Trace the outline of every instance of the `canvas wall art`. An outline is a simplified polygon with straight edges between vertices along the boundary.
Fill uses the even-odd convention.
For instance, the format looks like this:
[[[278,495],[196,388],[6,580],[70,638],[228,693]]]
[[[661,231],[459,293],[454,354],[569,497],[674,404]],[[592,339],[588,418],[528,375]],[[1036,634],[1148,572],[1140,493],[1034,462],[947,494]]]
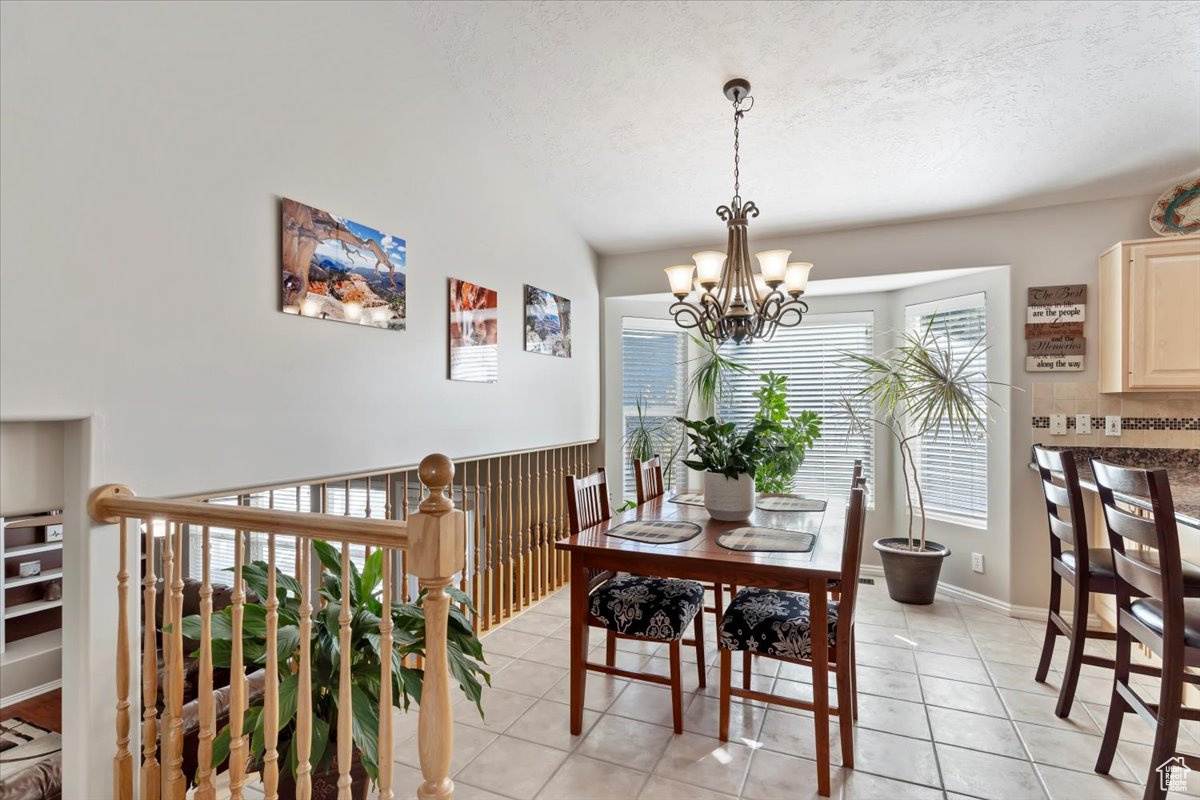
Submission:
[[[406,323],[406,241],[322,210],[284,198],[282,202],[282,244],[283,262],[281,304],[283,312],[309,317],[394,330],[404,330]]]
[[[525,289],[525,351],[569,358],[571,355],[570,300],[547,291],[526,284]]]
[[[449,282],[450,340],[450,379],[455,380],[483,382],[495,382],[498,377],[498,292],[452,277]]]

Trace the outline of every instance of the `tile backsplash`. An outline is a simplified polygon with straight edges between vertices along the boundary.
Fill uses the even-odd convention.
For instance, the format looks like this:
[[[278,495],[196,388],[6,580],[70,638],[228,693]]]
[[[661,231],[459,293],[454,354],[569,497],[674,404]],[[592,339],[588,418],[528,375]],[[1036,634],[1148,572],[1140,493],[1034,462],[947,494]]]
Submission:
[[[1095,381],[1034,382],[1032,397],[1032,423],[1034,441],[1056,446],[1079,445],[1159,448],[1200,448],[1200,395],[1192,393],[1099,394]],[[1104,435],[1104,416],[1118,415],[1123,419],[1121,436],[1111,437]],[[1067,414],[1067,435],[1050,436],[1050,414]],[[1075,417],[1078,413],[1092,415],[1092,433],[1079,435],[1075,429]]]

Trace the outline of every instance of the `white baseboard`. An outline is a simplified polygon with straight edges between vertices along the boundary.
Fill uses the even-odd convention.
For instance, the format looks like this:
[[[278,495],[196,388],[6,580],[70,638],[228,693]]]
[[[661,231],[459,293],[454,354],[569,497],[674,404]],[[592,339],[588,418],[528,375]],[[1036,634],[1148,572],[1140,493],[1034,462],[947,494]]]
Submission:
[[[60,688],[62,684],[61,678],[20,692],[0,698],[0,707],[8,706]]]
[[[958,601],[964,601],[987,608],[1013,618],[1043,621],[1047,618],[1048,608],[1014,605],[990,596],[944,582],[939,582],[938,592],[946,595]],[[879,565],[863,564],[859,570],[862,575],[872,577],[883,577],[883,568]],[[1087,621],[1090,628],[1101,628],[1101,621],[1096,614],[1090,613]],[[1065,610],[1062,615],[1066,621],[1071,622],[1072,613]]]

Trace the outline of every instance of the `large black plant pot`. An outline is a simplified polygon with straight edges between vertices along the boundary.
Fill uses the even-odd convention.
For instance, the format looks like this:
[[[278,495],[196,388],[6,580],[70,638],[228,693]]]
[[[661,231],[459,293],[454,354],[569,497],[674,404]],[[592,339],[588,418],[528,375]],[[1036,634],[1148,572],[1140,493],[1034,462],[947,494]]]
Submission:
[[[889,594],[892,599],[900,603],[925,605],[933,602],[938,584],[943,561],[951,552],[946,546],[926,540],[924,551],[901,549],[907,548],[908,540],[905,536],[877,539],[873,545],[880,555]]]

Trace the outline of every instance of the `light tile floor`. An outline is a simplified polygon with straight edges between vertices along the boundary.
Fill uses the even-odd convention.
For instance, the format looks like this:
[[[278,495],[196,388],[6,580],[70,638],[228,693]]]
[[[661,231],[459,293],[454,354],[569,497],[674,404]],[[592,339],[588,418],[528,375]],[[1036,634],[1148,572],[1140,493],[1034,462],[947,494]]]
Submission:
[[[1079,696],[1067,721],[1053,714],[1066,648],[1060,640],[1048,686],[1033,680],[1044,622],[1013,619],[982,607],[941,596],[929,607],[905,606],[892,602],[879,578],[874,586],[862,585],[858,615],[860,714],[856,735],[856,770],[834,767],[832,797],[840,800],[966,798],[993,800],[1135,800],[1141,797],[1149,759],[1149,731],[1134,715],[1126,717],[1119,754],[1108,778],[1092,772],[1108,703],[1109,677],[1102,668],[1084,667]],[[797,800],[817,796],[812,716],[777,705],[734,701],[730,743],[716,739],[719,705],[715,642],[707,643],[707,688],[699,690],[693,650],[684,648],[685,733],[673,734],[666,688],[588,673],[583,735],[569,735],[567,670],[568,598],[564,589],[482,639],[493,671],[493,688],[484,691],[484,720],[465,699],[456,700],[453,774],[458,800]],[[416,713],[396,717],[396,797],[413,797],[421,779],[417,768]],[[758,658],[752,670],[756,689],[811,699],[810,676],[804,668]],[[619,642],[622,666],[668,674],[662,646],[636,642]],[[1190,750],[1200,751],[1199,727],[1189,722],[1182,738]],[[603,659],[602,632],[592,631],[592,660]],[[1200,775],[1192,773],[1188,794],[1200,797]],[[1088,650],[1112,655],[1110,643],[1091,642]],[[831,733],[835,761],[840,759],[836,723]]]

